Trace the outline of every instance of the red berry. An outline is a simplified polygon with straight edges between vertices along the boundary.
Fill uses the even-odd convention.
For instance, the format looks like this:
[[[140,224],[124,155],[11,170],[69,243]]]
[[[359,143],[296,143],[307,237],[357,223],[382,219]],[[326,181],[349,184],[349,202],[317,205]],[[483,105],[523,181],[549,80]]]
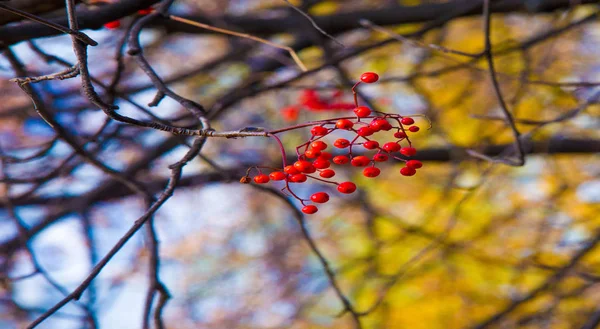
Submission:
[[[313,214],[317,212],[318,210],[319,209],[315,206],[313,205],[309,205],[302,208],[302,212],[306,214]]]
[[[311,164],[310,168],[309,166],[305,171],[302,172],[308,174],[315,173],[317,169],[315,168],[317,167],[313,167],[315,166]]]
[[[367,107],[365,106],[361,106],[354,109],[354,113],[360,118],[363,117],[367,117],[371,114],[371,110]]]
[[[332,158],[332,154],[328,152],[321,152],[321,155],[317,158],[319,159],[326,160],[330,160]]]
[[[401,123],[404,125],[410,125],[414,124],[414,120],[412,118],[408,117],[405,117],[401,119]]]
[[[120,27],[121,25],[120,21],[119,20],[115,20],[104,24],[104,27],[108,29],[116,29]]]
[[[345,148],[349,146],[350,146],[350,141],[349,141],[346,139],[338,139],[334,142],[334,146],[338,148]]]
[[[284,168],[284,172],[290,175],[300,174],[300,171],[296,169],[293,165],[289,165]]]
[[[353,193],[356,189],[356,185],[354,183],[350,182],[343,182],[338,185],[337,190],[342,193],[347,194]]]
[[[319,175],[324,178],[330,178],[334,176],[335,176],[335,171],[330,169],[324,169],[326,170],[322,170]]]
[[[421,129],[417,126],[411,126],[410,128],[409,126],[409,131],[413,132],[417,132]]]
[[[369,167],[364,169],[363,174],[366,178],[367,177],[371,178],[379,176],[380,173],[380,169],[375,167]]]
[[[281,114],[286,121],[294,121],[298,119],[299,111],[300,110],[296,107],[294,106],[291,106],[281,109]]]
[[[307,180],[307,176],[303,174],[297,174],[290,176],[289,180],[294,183],[301,183],[306,181]]]
[[[406,156],[414,156],[416,153],[416,149],[412,147],[405,147],[400,150],[400,153]]]
[[[374,132],[370,127],[366,126],[365,126],[358,129],[357,134],[360,136],[364,137],[372,135]]]
[[[386,121],[383,125],[382,124],[381,130],[386,131],[388,131],[392,129],[393,127],[390,123]]]
[[[152,13],[153,9],[152,8],[148,8],[146,9],[142,9],[138,10],[138,14],[142,15],[146,15]]]
[[[332,161],[337,164],[340,165],[342,165],[348,163],[350,161],[348,157],[346,156],[341,155],[339,156],[335,156]]]
[[[286,178],[286,174],[280,171],[276,171],[269,174],[269,178],[274,181],[280,181],[285,179]]]
[[[406,166],[410,168],[417,169],[421,168],[423,165],[421,161],[417,160],[410,160],[406,162]]]
[[[264,174],[260,174],[256,176],[253,179],[255,183],[260,184],[268,183],[270,179],[268,175]]]
[[[313,149],[308,149],[310,150],[305,151],[304,155],[308,158],[316,158],[321,155],[321,151]]]
[[[400,173],[404,176],[413,176],[416,172],[417,171],[413,168],[409,167],[403,167],[402,169],[401,167]]]
[[[326,203],[328,200],[329,202],[329,196],[327,193],[323,192],[318,192],[310,196],[311,201],[317,203]]]
[[[387,142],[389,143],[385,143],[382,148],[386,151],[392,153],[390,152],[395,152],[401,149],[401,146],[398,144],[394,142]]]
[[[328,160],[318,159],[313,162],[313,164],[314,168],[319,169],[324,169],[329,168],[331,164]]]
[[[324,127],[320,126],[316,126],[311,129],[311,134],[314,136],[323,136],[327,134],[328,133],[328,129]]]
[[[311,162],[303,160],[298,160],[300,161],[297,161],[293,164],[294,168],[298,170],[299,172],[303,172],[310,171],[312,166]]]
[[[370,163],[370,159],[368,157],[364,156],[356,156],[351,160],[351,164],[352,166],[361,167],[366,166]]]
[[[376,141],[368,141],[363,143],[363,147],[364,147],[371,150],[376,149],[379,147],[379,143]]]
[[[365,83],[373,83],[377,81],[378,81],[379,77],[376,73],[372,72],[366,72],[361,75],[360,80]]]
[[[327,148],[327,144],[322,141],[315,141],[310,144],[310,147],[313,149],[321,151],[326,149]]]
[[[336,122],[336,127],[339,129],[349,130],[353,127],[354,123],[351,121],[347,119],[341,119]]]
[[[373,155],[373,161],[378,162],[384,162],[388,160],[389,158],[386,154],[380,153]]]
[[[385,124],[389,124],[385,119],[377,118],[373,120],[369,125],[370,128],[377,132],[378,131],[382,130],[383,127],[387,125]]]
[[[395,133],[394,136],[395,137],[399,139],[402,139],[407,137],[406,133],[402,131],[399,131]]]

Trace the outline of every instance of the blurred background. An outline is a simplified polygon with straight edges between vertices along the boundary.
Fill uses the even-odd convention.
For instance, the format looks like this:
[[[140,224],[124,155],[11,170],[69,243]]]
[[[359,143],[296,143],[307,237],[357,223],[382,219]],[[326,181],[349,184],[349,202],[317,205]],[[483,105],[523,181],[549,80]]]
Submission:
[[[399,175],[403,162],[386,161],[378,178],[365,178],[359,168],[336,166],[336,181],[353,180],[358,192],[342,196],[328,185],[310,181],[293,189],[303,197],[326,190],[333,198],[313,215],[301,217],[298,202],[279,192],[283,185],[270,182],[267,187],[238,183],[248,167],[256,165],[279,166],[281,154],[271,138],[208,138],[197,156],[188,162],[171,198],[149,213],[150,196],[159,197],[174,174],[170,167],[187,153],[195,139],[112,120],[82,92],[81,76],[62,80],[54,77],[22,87],[9,79],[51,75],[77,64],[71,37],[42,24],[15,16],[0,25],[0,226],[0,328],[25,328],[46,313],[38,328],[568,328],[592,329],[600,323],[600,187],[599,130],[600,38],[597,2],[559,0],[491,1],[491,25],[485,30],[487,1],[385,0],[320,1],[316,0],[124,1],[78,3],[79,28],[99,45],[87,48],[87,62],[93,85],[104,103],[118,105],[117,113],[134,119],[197,129],[201,123],[181,99],[197,103],[217,132],[256,127],[272,130],[309,121],[348,116],[352,109],[315,109],[305,97],[314,91],[323,102],[353,104],[351,87],[366,70],[380,74],[378,83],[359,86],[359,102],[383,112],[405,115],[426,115],[433,125],[416,116],[421,131],[410,136],[424,165],[413,178]],[[151,7],[210,26],[245,33],[294,50],[308,70],[304,73],[287,51],[255,40],[219,33],[139,10]],[[63,2],[40,9],[16,0],[1,3],[67,27]],[[140,217],[148,221],[104,264],[91,282],[81,284]],[[505,107],[513,116],[526,157],[523,167],[504,163],[516,156],[514,132],[506,122],[499,90]],[[279,135],[289,155],[310,136],[309,127]],[[143,59],[172,92],[163,99],[143,67]],[[78,300],[68,295],[79,287],[85,288]],[[144,58],[131,51],[137,38]],[[130,187],[138,183],[144,194]]]

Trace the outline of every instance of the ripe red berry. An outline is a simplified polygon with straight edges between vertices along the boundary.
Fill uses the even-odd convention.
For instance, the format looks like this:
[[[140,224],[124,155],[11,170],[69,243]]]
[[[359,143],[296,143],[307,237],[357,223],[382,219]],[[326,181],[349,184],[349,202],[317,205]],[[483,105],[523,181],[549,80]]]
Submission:
[[[104,27],[111,30],[119,28],[121,25],[120,21],[119,20],[115,20],[104,24]]]
[[[379,143],[376,141],[371,141],[373,140],[365,142],[364,141],[363,146],[364,148],[372,150],[373,149],[377,149],[379,147]]]
[[[388,155],[382,153],[378,153],[373,156],[373,161],[378,162],[384,162],[388,160],[389,159]]]
[[[409,131],[413,132],[417,132],[421,129],[417,126],[411,126],[410,128],[409,126]]]
[[[354,113],[360,118],[364,117],[368,117],[371,113],[371,111],[368,107],[364,106],[361,106],[354,109]]]
[[[369,125],[369,126],[372,130],[376,132],[382,130],[383,127],[388,123],[385,119],[377,118],[376,117]]]
[[[366,72],[361,75],[360,80],[365,83],[373,83],[377,81],[378,81],[379,77],[376,73],[372,72]]]
[[[414,168],[408,167],[403,167],[402,169],[401,167],[400,173],[404,176],[411,176],[415,175],[416,171]]]
[[[254,182],[258,184],[263,184],[268,183],[270,179],[268,175],[264,174],[259,174],[253,178]]]
[[[357,134],[364,137],[372,135],[374,132],[370,127],[366,126],[365,126],[358,129]]]
[[[414,121],[411,117],[405,117],[401,119],[401,123],[404,125],[411,125],[415,122]]]
[[[398,143],[392,142],[387,142],[389,143],[385,143],[382,148],[386,151],[392,153],[390,152],[395,152],[401,149],[401,147]]]
[[[323,136],[327,134],[328,133],[328,129],[324,127],[320,126],[316,126],[311,129],[311,134],[314,136]]]
[[[347,194],[353,193],[356,189],[356,185],[354,183],[350,182],[343,182],[338,185],[337,190],[342,193]]]
[[[363,174],[366,178],[367,177],[371,178],[379,176],[380,173],[380,169],[375,167],[369,167],[364,169]]]
[[[326,203],[328,200],[329,202],[329,196],[327,193],[323,192],[316,192],[318,193],[314,193],[310,198],[312,202],[319,203]]]
[[[390,123],[386,121],[381,127],[381,130],[386,131],[388,131],[392,129],[393,127]]]
[[[311,164],[310,168],[309,166],[305,171],[302,172],[308,174],[315,173],[317,169],[315,168],[317,167],[313,167],[315,166]]]
[[[315,141],[310,144],[310,147],[313,149],[321,151],[326,149],[327,148],[327,144],[322,141]]]
[[[412,147],[405,147],[400,150],[400,153],[406,156],[414,156],[416,153],[416,149]]]
[[[294,174],[296,175],[291,175],[289,181],[295,183],[301,183],[306,181],[307,180],[307,176],[303,174]]]
[[[335,156],[332,161],[336,164],[341,165],[348,163],[350,161],[348,157],[346,156],[341,155],[339,156]]]
[[[417,160],[410,160],[406,162],[406,166],[410,168],[417,169],[421,168],[423,165],[421,161]]]
[[[304,155],[308,158],[316,158],[321,155],[321,151],[319,150],[314,149],[310,149],[306,151],[305,151]]]
[[[300,174],[300,171],[296,169],[293,165],[289,165],[284,168],[284,172],[290,175]]]
[[[350,141],[349,141],[346,139],[338,139],[334,142],[334,146],[338,148],[345,148],[349,146],[350,146]]]
[[[329,168],[331,164],[328,160],[318,159],[313,162],[313,166],[317,169],[324,169]]]
[[[280,181],[285,179],[286,178],[286,174],[280,171],[276,171],[269,174],[269,178],[274,181]]]
[[[311,162],[303,160],[298,160],[300,161],[297,161],[293,164],[294,168],[298,170],[299,172],[303,172],[310,171],[310,167],[314,166],[311,163]]]
[[[368,157],[364,156],[356,156],[351,160],[351,164],[352,166],[361,167],[366,166],[370,163],[370,159]]]
[[[320,159],[325,160],[329,160],[333,157],[331,153],[327,152],[321,152],[321,155],[317,158]]]
[[[399,138],[397,139],[402,139],[407,137],[406,133],[402,131],[397,131],[399,132],[394,133],[394,137]]]
[[[336,122],[336,128],[340,129],[349,130],[353,127],[354,123],[351,121],[347,119],[341,119]]]
[[[289,106],[284,108],[280,110],[282,117],[287,121],[294,121],[298,119],[299,111],[298,107],[293,106]]]
[[[318,210],[319,209],[315,206],[313,205],[309,205],[302,208],[302,212],[306,214],[313,214],[317,212]]]
[[[324,169],[326,170],[322,170],[319,175],[324,178],[330,178],[334,176],[335,176],[335,171],[330,169]]]

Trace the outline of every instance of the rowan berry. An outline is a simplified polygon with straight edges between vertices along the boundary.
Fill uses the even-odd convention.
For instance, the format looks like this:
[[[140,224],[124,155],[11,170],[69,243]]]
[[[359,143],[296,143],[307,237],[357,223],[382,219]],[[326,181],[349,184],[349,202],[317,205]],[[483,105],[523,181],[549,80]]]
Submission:
[[[392,129],[393,127],[389,122],[385,121],[383,125],[381,126],[381,130],[386,131],[388,131]]]
[[[417,126],[411,126],[410,128],[409,126],[409,131],[413,132],[417,132],[421,129]]]
[[[324,169],[329,168],[331,164],[328,160],[318,159],[313,162],[313,164],[314,168],[319,169]]]
[[[365,72],[360,76],[360,80],[365,83],[373,83],[377,81],[378,81],[379,77],[376,73],[372,72]]]
[[[389,143],[385,143],[382,148],[386,151],[391,153],[394,152],[395,152],[401,149],[401,147],[398,143],[394,142],[387,142]]]
[[[318,159],[326,160],[330,160],[333,157],[331,153],[327,152],[321,152],[320,157],[319,155]]]
[[[328,129],[324,127],[320,126],[316,126],[311,129],[311,134],[314,136],[323,136],[327,134],[328,133]]]
[[[370,159],[368,157],[364,156],[356,156],[351,160],[351,164],[352,166],[361,167],[366,166],[370,163]]]
[[[414,169],[418,169],[422,167],[423,165],[421,161],[417,160],[410,160],[406,162],[406,166]]]
[[[286,174],[284,172],[278,171],[276,171],[269,174],[269,178],[274,181],[280,181],[285,179],[286,178]]]
[[[310,164],[312,165],[309,167],[304,171],[302,172],[308,174],[315,173],[317,169],[314,165]]]
[[[325,142],[321,141],[315,141],[310,144],[310,148],[321,151],[326,149],[327,148],[327,144]]]
[[[376,132],[382,130],[382,129],[386,124],[386,123],[390,124],[384,119],[376,118],[369,124],[369,126],[372,130]]]
[[[400,153],[406,156],[414,156],[416,153],[416,149],[412,147],[405,147],[400,150]]]
[[[363,127],[362,127],[357,131],[357,135],[364,137],[368,136],[373,135],[374,131],[369,127],[367,126]]]
[[[302,212],[306,214],[313,214],[317,212],[318,210],[319,209],[315,206],[313,205],[309,205],[302,208]]]
[[[313,166],[310,161],[300,160],[298,161],[297,161],[293,164],[294,168],[298,170],[299,172],[303,172],[310,171],[310,167],[314,167]]]
[[[104,24],[103,26],[108,29],[110,29],[110,30],[119,28],[121,25],[120,21],[119,20],[115,20]]]
[[[301,183],[306,181],[307,180],[307,176],[303,174],[294,174],[296,175],[291,175],[289,179],[291,181],[289,182],[297,183]]]
[[[284,167],[284,172],[290,175],[300,174],[299,173],[301,172],[292,165],[289,165]]]
[[[363,147],[370,150],[377,149],[379,147],[379,143],[376,141],[371,140],[363,143]]]
[[[411,176],[415,175],[416,171],[414,168],[408,167],[403,167],[402,169],[401,167],[400,173],[404,176]]]
[[[363,117],[367,117],[371,114],[371,110],[368,107],[364,106],[360,106],[356,108],[355,107],[354,112],[359,118]]]
[[[373,156],[373,161],[378,162],[384,162],[388,160],[389,159],[388,155],[382,153],[378,153]]]
[[[316,158],[321,155],[321,151],[319,150],[314,149],[310,149],[306,151],[305,151],[304,155],[308,158]]]
[[[404,125],[410,125],[414,124],[414,119],[413,119],[410,117],[405,117],[401,119],[401,123]]]
[[[364,169],[363,174],[366,178],[367,177],[371,178],[379,176],[380,173],[380,169],[375,167],[369,167]]]
[[[353,193],[356,189],[356,185],[354,183],[350,182],[342,182],[344,183],[340,183],[337,187],[337,190],[342,193],[347,194]]]
[[[258,184],[263,184],[268,183],[270,179],[268,175],[264,174],[259,174],[253,178],[254,182]]]
[[[326,203],[328,200],[329,202],[329,196],[327,193],[323,192],[316,192],[318,193],[314,193],[310,198],[312,202],[319,203]]]
[[[341,119],[336,122],[336,128],[341,129],[348,130],[352,129],[352,128],[354,124],[353,122],[347,119]]]
[[[341,165],[348,163],[350,161],[348,157],[346,156],[341,155],[339,156],[335,156],[332,161],[336,164]]]
[[[345,148],[349,146],[350,146],[350,141],[349,141],[346,139],[338,139],[334,142],[334,146],[338,148]]]
[[[394,137],[399,138],[397,139],[402,139],[407,137],[406,133],[402,131],[397,131],[399,132],[394,133]]]
[[[330,169],[325,169],[320,172],[319,175],[324,178],[330,178],[334,176],[335,176],[335,171]]]

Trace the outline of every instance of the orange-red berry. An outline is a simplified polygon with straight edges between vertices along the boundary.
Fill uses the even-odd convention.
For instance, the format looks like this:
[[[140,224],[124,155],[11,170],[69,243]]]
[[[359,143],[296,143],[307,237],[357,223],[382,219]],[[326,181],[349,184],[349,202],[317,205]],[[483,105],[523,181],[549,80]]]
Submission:
[[[334,146],[338,148],[345,148],[349,146],[350,146],[350,141],[349,141],[346,139],[338,139],[334,142]]]
[[[400,150],[400,153],[406,156],[414,156],[416,153],[416,149],[412,147],[405,147]]]
[[[295,183],[302,183],[306,181],[307,180],[307,176],[303,174],[294,174],[296,175],[291,175],[289,181]]]
[[[324,127],[320,126],[316,126],[311,129],[311,134],[314,136],[323,136],[327,134],[328,133],[328,129]]]
[[[368,117],[371,113],[371,111],[368,107],[364,106],[360,106],[354,109],[354,113],[360,118],[364,117]]]
[[[415,175],[416,171],[414,168],[408,167],[403,167],[402,169],[401,167],[400,173],[405,176],[411,176]]]
[[[368,126],[364,126],[364,127],[359,128],[357,132],[358,135],[364,137],[368,136],[373,135],[374,132],[373,129]]]
[[[417,160],[410,160],[406,162],[406,166],[414,169],[418,169],[422,167],[423,165],[421,161]]]
[[[372,178],[380,175],[380,169],[375,167],[369,167],[364,169],[363,174],[366,177]]]
[[[284,168],[284,172],[290,175],[300,174],[299,173],[301,172],[292,165],[289,165]]]
[[[253,178],[254,182],[258,184],[264,184],[269,182],[270,180],[269,176],[265,174],[259,174]]]
[[[347,119],[341,119],[336,122],[336,128],[340,129],[349,130],[353,127],[354,123],[351,121]]]
[[[318,159],[313,162],[313,164],[314,168],[319,169],[324,169],[329,168],[331,164],[328,160]]]
[[[395,152],[401,149],[401,147],[398,143],[392,142],[387,142],[389,143],[385,143],[382,148],[386,151],[392,153],[390,152]]]
[[[310,144],[310,147],[313,149],[321,151],[326,149],[327,148],[327,144],[325,142],[321,141],[315,141]]]
[[[370,159],[368,157],[364,156],[356,156],[351,160],[351,164],[352,166],[361,167],[366,166],[370,163]]]
[[[318,210],[318,208],[316,206],[312,205],[308,205],[302,208],[302,212],[306,214],[313,214],[317,212]]]
[[[329,202],[329,196],[327,193],[323,192],[316,192],[318,193],[314,193],[310,198],[312,202],[319,203],[326,203],[328,200]]]
[[[348,157],[346,156],[341,155],[339,156],[335,156],[332,161],[336,164],[341,165],[348,163],[350,161]]]
[[[363,143],[363,147],[370,150],[377,149],[379,147],[379,143],[376,141],[371,140]]]
[[[354,183],[350,182],[343,182],[338,185],[337,190],[342,193],[347,194],[353,193],[356,189],[356,185]]]
[[[417,132],[421,129],[417,126],[411,126],[410,128],[409,126],[409,131],[413,132]]]
[[[321,152],[321,155],[317,158],[320,159],[325,160],[329,160],[333,157],[331,153],[327,152]]]
[[[394,137],[399,138],[397,139],[402,139],[407,137],[406,133],[402,131],[397,131],[399,132],[394,133]]]
[[[360,80],[365,83],[373,83],[377,81],[378,81],[379,77],[376,73],[372,72],[365,72],[360,76]]]
[[[269,178],[274,181],[280,181],[285,179],[286,178],[286,174],[284,172],[278,171],[276,171],[269,174]]]
[[[319,175],[324,178],[330,178],[335,176],[335,171],[331,169],[325,169],[320,172]]]
[[[314,149],[310,149],[306,151],[305,151],[304,155],[308,158],[316,158],[321,155],[321,151],[319,150]]]
[[[404,125],[410,125],[414,124],[414,119],[413,119],[410,117],[405,117],[401,119],[401,123]]]
[[[373,156],[373,161],[378,162],[384,162],[388,160],[389,159],[388,155],[382,153],[378,153]]]

